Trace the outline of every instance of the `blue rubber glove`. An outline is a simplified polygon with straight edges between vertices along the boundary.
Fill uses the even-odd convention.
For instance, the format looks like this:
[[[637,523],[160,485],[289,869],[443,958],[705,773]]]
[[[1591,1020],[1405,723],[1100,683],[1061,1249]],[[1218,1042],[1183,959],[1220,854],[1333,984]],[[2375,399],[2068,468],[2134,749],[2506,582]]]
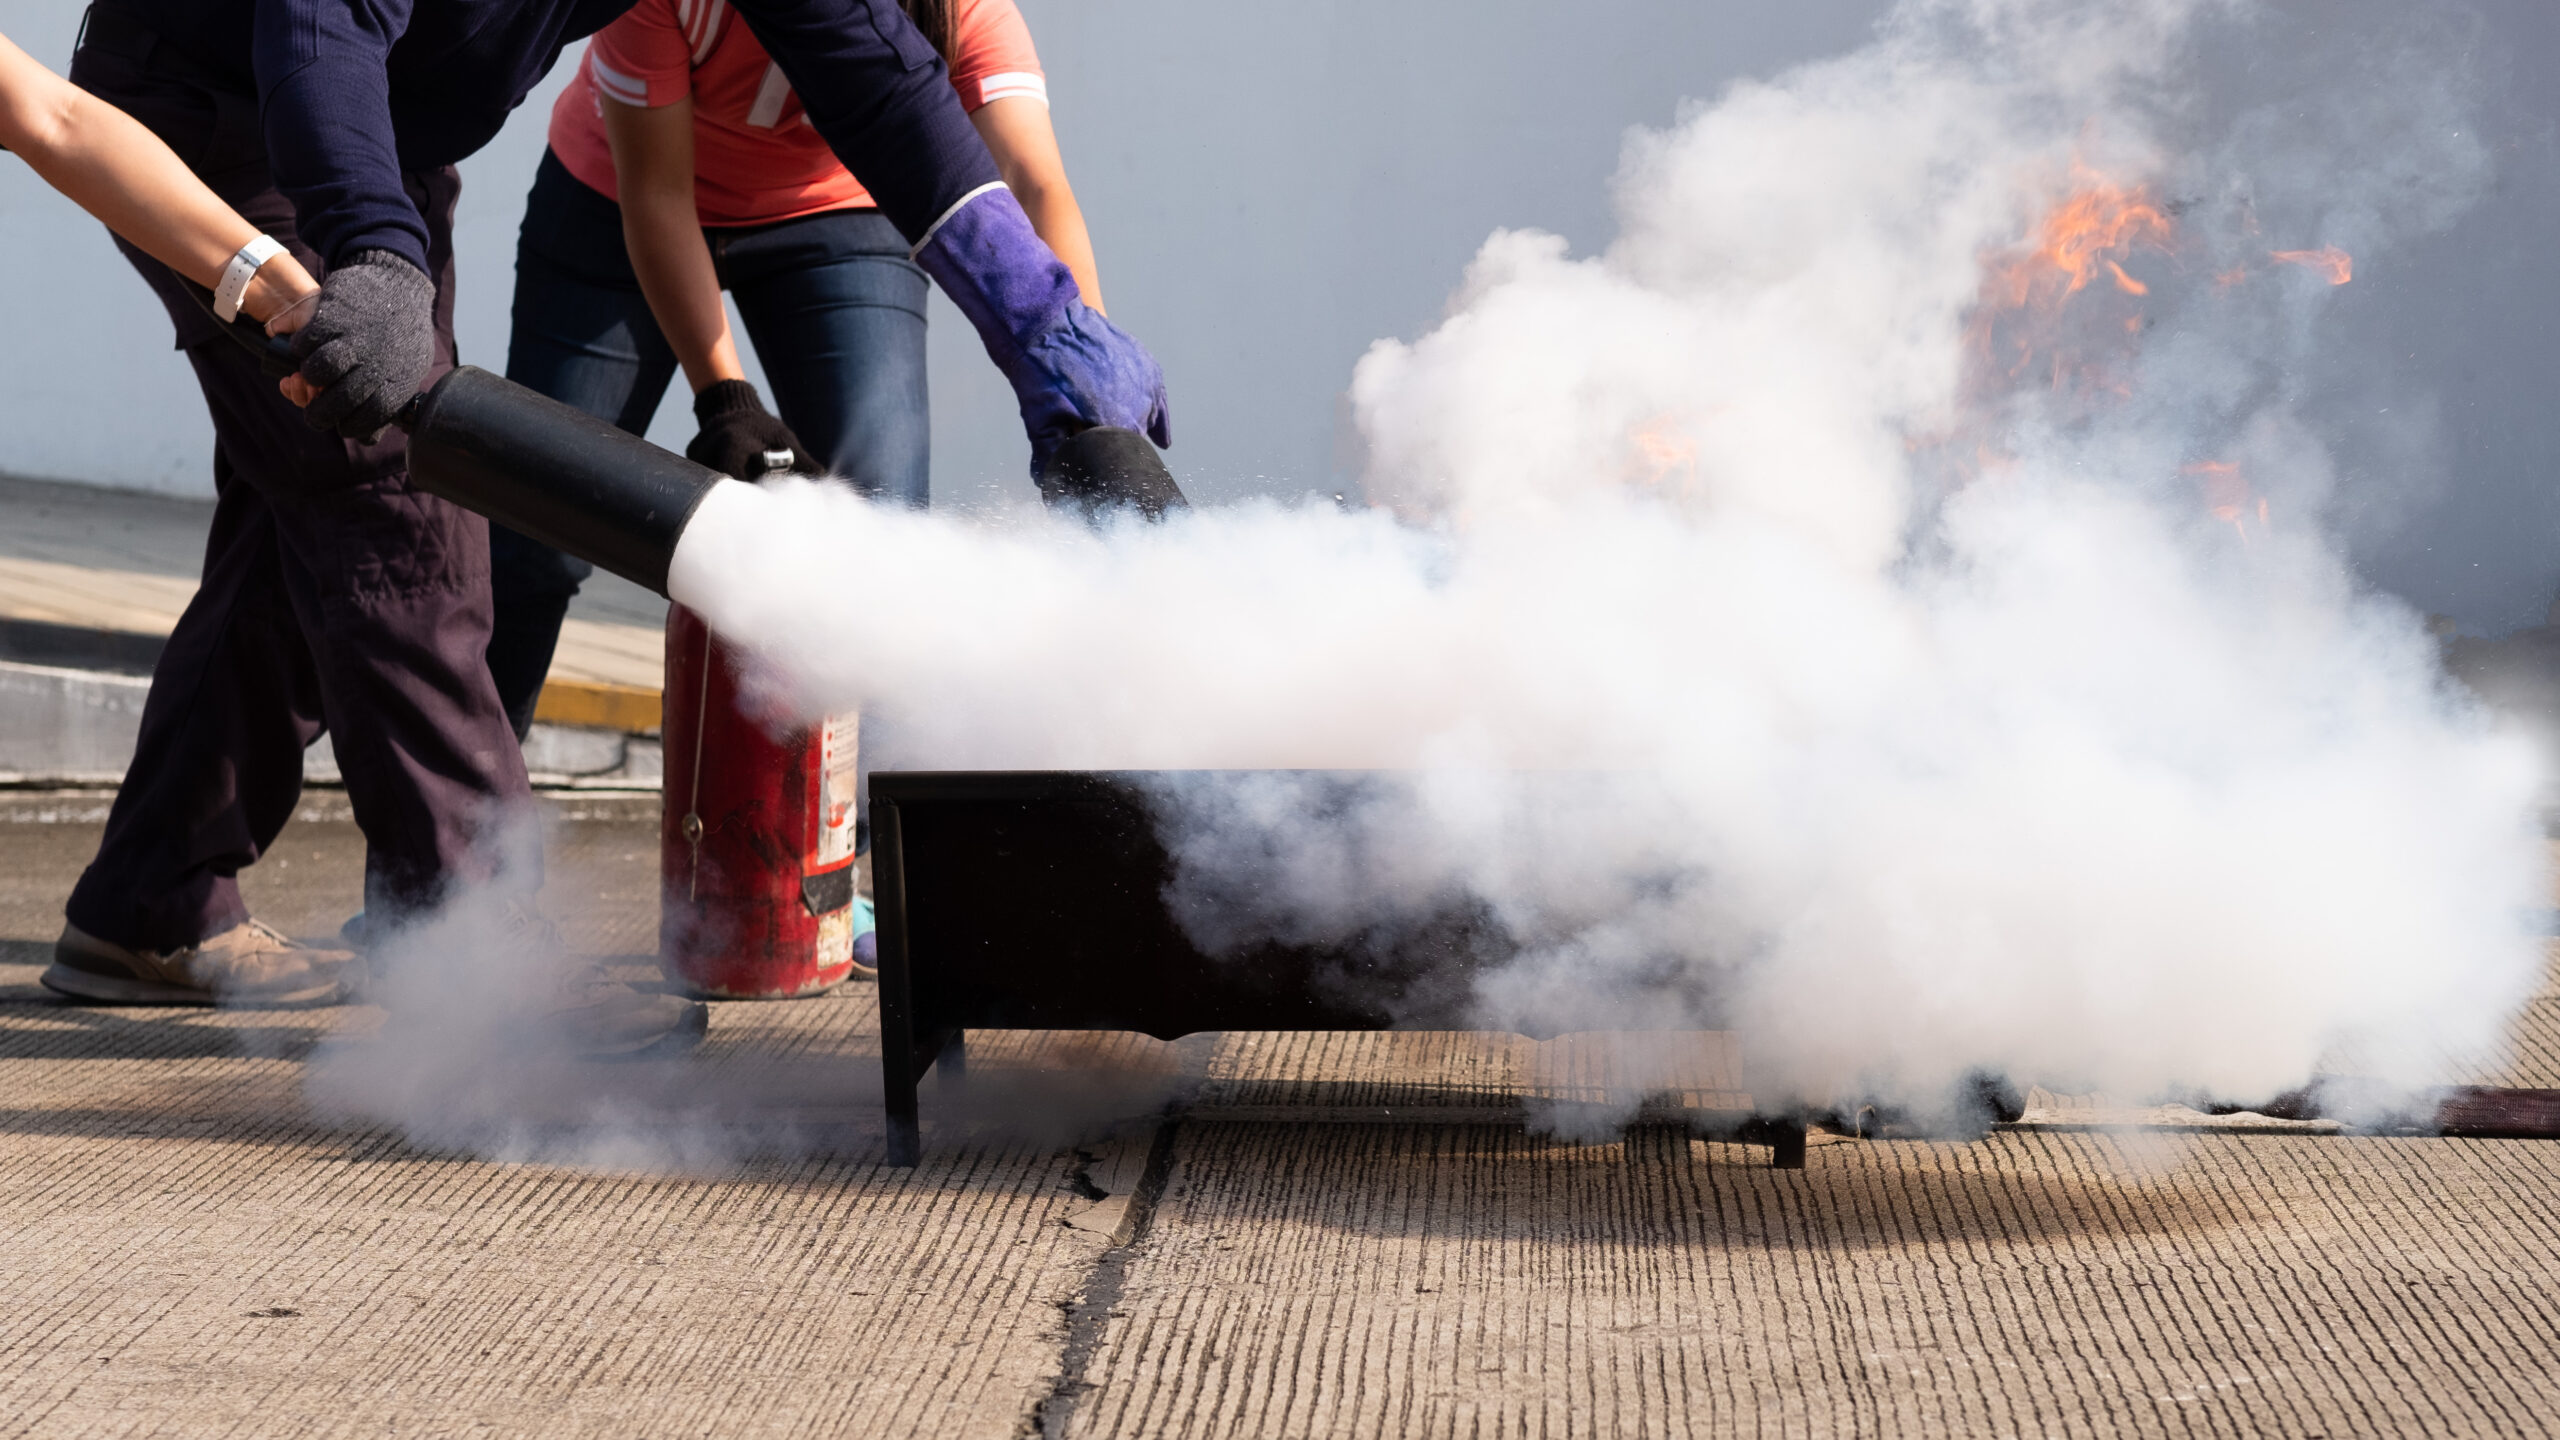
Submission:
[[[966,199],[939,223],[913,256],[976,327],[991,357],[1016,391],[1032,448],[1031,471],[1035,480],[1044,474],[1055,447],[1073,434],[1098,425],[1143,430],[1160,448],[1170,445],[1169,415],[1161,368],[1142,346],[1084,303],[1073,276],[1040,238],[1010,190],[995,184]]]

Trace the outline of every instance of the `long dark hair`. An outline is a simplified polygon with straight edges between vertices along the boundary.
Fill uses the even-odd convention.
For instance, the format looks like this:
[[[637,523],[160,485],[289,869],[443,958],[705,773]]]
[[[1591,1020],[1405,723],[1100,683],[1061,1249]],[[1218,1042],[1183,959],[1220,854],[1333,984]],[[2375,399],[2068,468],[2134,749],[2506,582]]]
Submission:
[[[911,20],[948,64],[951,60],[955,42],[955,25],[954,0],[901,0],[902,6]]]

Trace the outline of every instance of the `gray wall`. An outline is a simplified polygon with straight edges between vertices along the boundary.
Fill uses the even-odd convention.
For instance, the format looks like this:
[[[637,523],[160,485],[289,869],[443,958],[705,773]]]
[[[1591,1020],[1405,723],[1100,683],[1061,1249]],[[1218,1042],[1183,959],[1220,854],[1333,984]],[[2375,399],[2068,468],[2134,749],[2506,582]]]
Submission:
[[[1335,490],[1347,481],[1338,397],[1369,342],[1426,329],[1474,248],[1496,226],[1544,226],[1589,249],[1608,238],[1607,185],[1625,127],[1669,119],[1681,99],[1857,42],[1884,7],[1882,0],[1303,0],[1292,4],[1149,0],[1022,0],[1051,71],[1057,123],[1095,234],[1112,314],[1156,351],[1171,377],[1178,473],[1201,498]],[[2337,349],[2391,362],[2335,377],[2326,413],[2377,500],[2354,533],[2369,574],[2422,604],[2490,634],[2539,620],[2560,572],[2560,489],[2546,478],[2560,423],[2547,399],[2560,303],[2548,250],[2560,229],[2559,87],[2529,83],[2560,50],[2560,14],[2542,0],[2480,0],[2485,117],[2502,165],[2498,191],[2466,223],[2342,295]],[[194,493],[208,489],[207,430],[156,310],[94,227],[12,162],[0,161],[0,249],[21,267],[5,301],[12,335],[42,339],[0,349],[0,471]],[[955,314],[937,298],[933,346],[938,503],[1028,497],[1011,400]],[[462,223],[461,347],[466,360],[502,364],[515,218],[541,144],[547,88],[467,171]],[[2354,455],[2354,415],[2379,382],[2407,404],[2433,395],[2440,423],[2422,454]],[[78,9],[64,0],[0,0],[0,28],[48,64],[66,62]],[[2335,30],[2357,7],[2284,0],[2278,19]],[[690,430],[672,402],[653,435],[680,445]],[[47,256],[39,284],[24,266]]]
[[[1427,326],[1466,259],[1497,224],[1547,225],[1591,245],[1606,237],[1605,186],[1625,127],[1668,118],[1681,97],[1856,41],[1882,6],[1877,0],[1804,0],[1784,8],[1743,0],[1410,0],[1406,3],[1213,4],[1175,0],[1023,0],[1048,68],[1068,162],[1095,231],[1113,315],[1156,350],[1171,378],[1182,477],[1204,497],[1333,486],[1337,397],[1369,341]],[[156,309],[95,226],[13,163],[0,163],[0,244],[8,255],[58,254],[45,286],[9,296],[11,324],[48,342],[0,350],[0,472],[207,494],[209,433]],[[502,365],[516,223],[559,75],[468,165],[460,222],[460,346],[466,361]],[[935,297],[936,497],[946,503],[1031,494],[1012,400],[958,315]],[[79,11],[66,0],[0,0],[0,30],[48,64],[66,65]],[[680,445],[691,430],[672,402],[652,435]]]

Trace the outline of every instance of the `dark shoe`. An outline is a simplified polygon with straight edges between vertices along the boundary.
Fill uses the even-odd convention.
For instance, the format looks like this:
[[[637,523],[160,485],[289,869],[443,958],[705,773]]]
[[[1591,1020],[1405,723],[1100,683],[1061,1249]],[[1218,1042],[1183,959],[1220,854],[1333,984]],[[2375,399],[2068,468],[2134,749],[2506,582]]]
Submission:
[[[612,978],[599,964],[565,963],[539,1021],[546,1029],[565,1038],[578,1053],[589,1058],[647,1058],[685,1053],[696,1047],[707,1032],[708,1010],[705,1004],[658,992],[644,991]],[[501,943],[534,964],[561,964],[565,947],[554,924],[525,902],[509,904],[501,922]]]
[[[646,1058],[686,1053],[698,1045],[707,1032],[708,1006],[668,994],[644,991],[611,978],[600,965],[588,964],[570,968],[557,987],[555,1005],[543,1018],[546,1024],[565,1036],[580,1053],[592,1058]]]
[[[286,1006],[322,1004],[338,999],[351,952],[302,945],[254,919],[196,944],[163,952],[134,950],[94,936],[69,924],[57,942],[54,962],[39,979],[46,988],[75,999],[112,1004]]]

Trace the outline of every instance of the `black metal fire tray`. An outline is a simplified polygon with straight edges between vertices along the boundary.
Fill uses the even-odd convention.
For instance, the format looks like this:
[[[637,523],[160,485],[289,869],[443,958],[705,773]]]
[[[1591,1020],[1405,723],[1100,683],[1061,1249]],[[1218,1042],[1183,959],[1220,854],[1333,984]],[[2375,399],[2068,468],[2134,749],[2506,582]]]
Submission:
[[[1210,955],[1191,938],[1167,899],[1175,866],[1158,830],[1151,795],[1165,793],[1164,777],[1140,772],[874,772],[870,786],[884,1080],[891,1163],[916,1164],[920,1154],[919,1081],[935,1066],[955,1082],[965,1070],[965,1035],[970,1030],[1129,1030],[1168,1040],[1206,1031],[1465,1030],[1464,1003],[1476,970],[1501,958],[1500,938],[1479,914],[1436,915],[1354,945],[1311,946],[1263,942]],[[1773,1164],[1792,1169],[1804,1163],[1805,1129],[1801,1119],[1756,1117],[1718,1133],[1773,1148]]]

